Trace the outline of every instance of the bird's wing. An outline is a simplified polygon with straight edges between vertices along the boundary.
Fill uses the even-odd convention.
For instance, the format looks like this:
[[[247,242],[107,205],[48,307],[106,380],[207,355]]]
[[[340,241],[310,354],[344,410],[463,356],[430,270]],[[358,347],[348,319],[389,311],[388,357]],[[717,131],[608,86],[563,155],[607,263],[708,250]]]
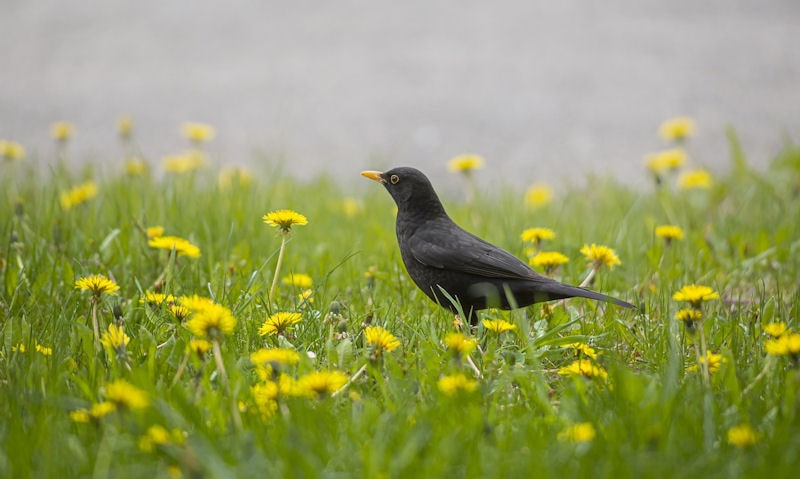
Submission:
[[[431,267],[473,274],[493,278],[513,278],[528,279],[536,274],[517,257],[506,251],[483,240],[452,223],[448,225],[429,224],[424,228],[420,228],[410,237],[408,246],[413,257],[421,263]]]

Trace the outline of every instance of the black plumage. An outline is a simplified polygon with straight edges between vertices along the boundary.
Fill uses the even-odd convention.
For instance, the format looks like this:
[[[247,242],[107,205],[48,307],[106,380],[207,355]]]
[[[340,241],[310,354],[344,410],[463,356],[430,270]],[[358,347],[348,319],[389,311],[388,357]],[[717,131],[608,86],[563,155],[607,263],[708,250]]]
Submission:
[[[630,303],[579,287],[565,284],[537,273],[513,254],[489,243],[459,227],[447,214],[429,180],[421,171],[409,167],[398,167],[385,172],[365,171],[362,175],[383,184],[397,204],[396,233],[402,258],[409,275],[418,287],[434,301],[456,313],[458,309],[442,293],[442,289],[458,301],[473,325],[477,322],[476,311],[490,307],[505,309],[528,306],[534,303],[573,297],[581,297],[608,302],[628,308],[634,308]]]

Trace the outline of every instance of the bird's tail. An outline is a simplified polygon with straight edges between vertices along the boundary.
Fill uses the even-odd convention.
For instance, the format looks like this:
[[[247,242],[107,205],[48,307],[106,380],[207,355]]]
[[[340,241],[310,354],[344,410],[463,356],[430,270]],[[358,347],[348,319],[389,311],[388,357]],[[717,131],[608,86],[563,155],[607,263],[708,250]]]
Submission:
[[[607,302],[615,304],[622,307],[636,309],[634,305],[625,301],[590,290],[575,286],[555,282],[551,284],[540,285],[540,289],[542,293],[546,294],[549,300],[560,299],[564,299],[572,297],[581,297],[603,302]]]

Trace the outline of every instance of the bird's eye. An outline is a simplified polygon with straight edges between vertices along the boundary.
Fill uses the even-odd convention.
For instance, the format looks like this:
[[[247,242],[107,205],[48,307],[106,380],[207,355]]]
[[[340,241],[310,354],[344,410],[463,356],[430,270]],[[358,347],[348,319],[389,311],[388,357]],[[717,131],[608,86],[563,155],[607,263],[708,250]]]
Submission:
[[[391,175],[390,180],[390,181],[392,184],[396,184],[399,182],[400,178],[396,175]]]

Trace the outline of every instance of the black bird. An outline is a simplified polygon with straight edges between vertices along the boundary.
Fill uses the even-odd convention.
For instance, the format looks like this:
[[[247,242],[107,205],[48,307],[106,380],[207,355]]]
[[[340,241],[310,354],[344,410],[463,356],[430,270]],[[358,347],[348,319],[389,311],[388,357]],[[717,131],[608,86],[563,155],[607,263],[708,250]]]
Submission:
[[[458,226],[447,214],[428,178],[419,170],[409,167],[398,167],[385,172],[365,171],[361,175],[384,184],[397,206],[396,233],[401,255],[409,276],[424,293],[437,303],[457,314],[457,307],[442,294],[442,289],[459,302],[464,313],[468,315],[471,324],[477,324],[477,311],[491,306],[506,309],[529,306],[534,303],[573,297],[581,297],[613,303],[628,308],[635,308],[630,303],[579,287],[568,285],[537,273],[514,255],[477,237]]]

